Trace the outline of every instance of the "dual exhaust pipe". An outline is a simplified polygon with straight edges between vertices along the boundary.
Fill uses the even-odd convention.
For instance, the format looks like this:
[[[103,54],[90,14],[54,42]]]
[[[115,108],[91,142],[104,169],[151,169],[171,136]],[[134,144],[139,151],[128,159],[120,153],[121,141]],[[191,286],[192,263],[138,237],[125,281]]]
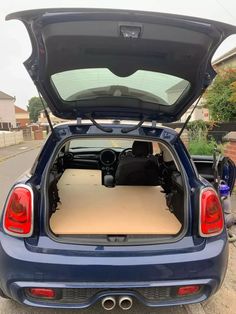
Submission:
[[[121,296],[123,297],[119,297],[118,303],[119,307],[123,310],[128,310],[132,307],[133,303],[133,301],[131,297],[127,296]],[[116,299],[114,297],[110,296],[111,297],[106,297],[102,299],[102,306],[105,310],[109,311],[114,309],[116,305]]]

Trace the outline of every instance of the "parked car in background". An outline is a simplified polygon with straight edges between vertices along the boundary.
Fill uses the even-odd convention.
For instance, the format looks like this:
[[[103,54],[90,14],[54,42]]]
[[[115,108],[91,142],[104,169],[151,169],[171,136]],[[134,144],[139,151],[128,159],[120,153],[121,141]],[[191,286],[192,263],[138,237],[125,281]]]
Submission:
[[[211,65],[211,58],[222,41],[228,36],[236,32],[236,27],[215,21],[183,16],[147,12],[91,9],[48,9],[11,13],[6,19],[20,19],[26,27],[32,43],[32,54],[24,64],[31,77],[53,114],[61,118],[76,121],[55,126],[46,141],[30,172],[15,183],[10,192],[3,210],[0,229],[0,261],[1,295],[27,305],[58,308],[84,308],[100,302],[104,309],[111,310],[118,306],[124,310],[131,309],[134,298],[148,307],[166,306],[200,302],[211,296],[220,288],[227,268],[228,250],[227,236],[221,203],[217,192],[212,184],[212,161],[199,157],[195,166],[178,133],[157,123],[176,121],[187,110],[213,80],[215,73]],[[227,158],[231,191],[235,178],[235,165]]]

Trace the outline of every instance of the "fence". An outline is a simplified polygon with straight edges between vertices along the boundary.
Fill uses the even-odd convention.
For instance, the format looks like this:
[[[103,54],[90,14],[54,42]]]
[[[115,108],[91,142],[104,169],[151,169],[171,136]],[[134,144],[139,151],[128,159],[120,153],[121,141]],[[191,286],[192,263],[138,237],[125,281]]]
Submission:
[[[228,135],[224,137],[224,141],[227,143],[224,146],[224,155],[227,156],[232,159],[235,163],[236,165],[236,132],[231,132],[227,134]]]
[[[16,144],[23,142],[23,132],[21,131],[16,131],[10,132],[4,131],[0,131],[0,147],[4,147]]]
[[[209,139],[213,137],[216,141],[218,143],[222,143],[223,141],[223,137],[230,132],[235,131],[236,131],[236,122],[234,121],[230,121],[232,122],[219,122],[214,125],[208,132],[208,137]],[[179,128],[178,129],[182,128],[182,127],[184,123],[180,122],[174,122],[172,123],[165,123],[162,125],[175,129]],[[188,128],[188,124],[186,128],[187,130]]]

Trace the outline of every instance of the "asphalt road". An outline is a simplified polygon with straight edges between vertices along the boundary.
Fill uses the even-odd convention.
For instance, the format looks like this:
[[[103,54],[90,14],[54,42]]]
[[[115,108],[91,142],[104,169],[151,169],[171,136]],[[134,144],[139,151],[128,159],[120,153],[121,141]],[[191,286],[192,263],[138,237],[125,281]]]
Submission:
[[[16,179],[29,169],[30,169],[39,151],[39,149],[36,149],[29,151],[18,155],[12,158],[10,158],[4,161],[0,162],[0,208],[2,211],[2,207],[5,201],[5,200],[10,188]]]
[[[1,211],[8,192],[11,186],[18,177],[32,166],[34,160],[38,153],[38,149],[34,149],[36,150],[29,151],[6,160],[0,163],[0,205]],[[44,309],[39,309],[23,306],[13,301],[0,298],[0,313],[15,314],[28,314],[32,313],[37,314],[50,314],[55,313],[59,314],[66,313],[71,313],[92,314],[96,313],[99,314],[108,312],[103,310],[100,304],[98,304],[91,309],[83,310],[66,310]],[[176,307],[166,308],[154,310],[145,308],[139,304],[134,304],[132,310],[127,311],[131,314],[136,314],[140,313],[145,314],[152,314],[156,313],[161,314],[183,314],[188,313],[184,307]],[[115,314],[123,313],[123,310],[118,309],[111,312]]]
[[[7,300],[0,300],[0,313],[9,314],[66,314],[64,313],[73,314],[102,314],[106,313],[119,314],[123,314],[127,312],[129,314],[183,314],[188,312],[182,307],[160,308],[156,310],[150,310],[143,307],[136,303],[132,308],[132,310],[124,311],[119,309],[111,311],[104,311],[99,304],[93,307],[88,310],[66,310],[60,309],[62,310],[48,309],[38,309],[24,306],[20,305],[15,302]]]

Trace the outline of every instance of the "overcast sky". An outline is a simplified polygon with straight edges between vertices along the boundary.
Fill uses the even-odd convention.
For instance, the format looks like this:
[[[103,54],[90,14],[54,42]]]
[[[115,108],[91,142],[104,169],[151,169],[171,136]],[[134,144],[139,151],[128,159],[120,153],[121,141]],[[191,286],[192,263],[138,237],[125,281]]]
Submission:
[[[0,86],[0,90],[16,97],[16,104],[21,107],[26,108],[29,99],[33,96],[37,96],[36,90],[22,63],[28,58],[31,52],[31,45],[26,31],[22,23],[14,20],[5,22],[5,16],[9,13],[17,11],[40,8],[59,7],[82,7],[105,8],[133,9],[160,12],[174,13],[207,18],[224,22],[231,24],[236,25],[236,0],[199,0],[195,1],[187,0],[85,0],[87,1],[79,0],[41,0],[37,1],[29,0],[2,0],[0,4]],[[225,41],[216,53],[217,57],[236,46],[236,34]]]

